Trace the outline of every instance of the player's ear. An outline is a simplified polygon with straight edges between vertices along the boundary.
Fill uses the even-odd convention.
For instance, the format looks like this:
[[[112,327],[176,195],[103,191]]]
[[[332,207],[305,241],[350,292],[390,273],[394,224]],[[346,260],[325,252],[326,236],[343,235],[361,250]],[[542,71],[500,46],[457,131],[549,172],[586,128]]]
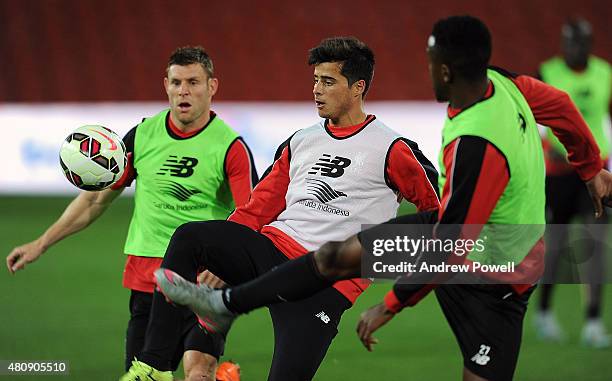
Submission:
[[[165,90],[168,95],[169,90],[168,92],[169,81],[167,76],[165,76],[163,81],[164,87]]]
[[[213,77],[208,79],[209,92],[211,97],[215,95],[218,89],[219,82],[217,78],[215,77]]]
[[[453,78],[452,73],[449,66],[445,64],[441,64],[440,68],[441,72],[441,77],[444,83],[447,84],[452,82]]]
[[[362,79],[355,82],[352,86],[352,92],[354,97],[362,97],[363,94],[365,90],[365,80]]]

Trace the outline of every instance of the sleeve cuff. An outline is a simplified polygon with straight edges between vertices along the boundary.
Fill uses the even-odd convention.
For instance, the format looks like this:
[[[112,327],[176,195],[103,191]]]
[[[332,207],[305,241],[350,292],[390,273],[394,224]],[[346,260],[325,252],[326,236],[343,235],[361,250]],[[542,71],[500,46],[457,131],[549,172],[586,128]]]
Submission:
[[[585,181],[589,181],[596,175],[604,168],[603,162],[598,156],[597,159],[592,161],[592,163],[584,164],[579,166],[573,165],[576,171],[581,180]]]
[[[124,187],[130,186],[135,177],[135,172],[133,164],[133,153],[129,152],[127,154],[127,162],[123,173],[120,179],[115,182],[111,187],[112,190],[118,190]]]
[[[400,301],[395,294],[393,290],[391,290],[385,295],[384,299],[384,303],[387,309],[392,312],[396,313],[400,312],[403,308],[404,307],[402,303]]]

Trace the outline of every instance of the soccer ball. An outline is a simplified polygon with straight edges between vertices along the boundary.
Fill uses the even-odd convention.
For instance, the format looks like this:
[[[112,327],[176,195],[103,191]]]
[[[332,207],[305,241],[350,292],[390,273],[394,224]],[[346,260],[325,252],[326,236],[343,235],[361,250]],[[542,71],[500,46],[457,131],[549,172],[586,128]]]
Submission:
[[[104,189],[110,186],[120,179],[123,174],[127,162],[125,145],[118,135],[106,127],[95,125],[87,125],[78,128],[67,137],[60,148],[60,164],[68,181],[80,189],[91,191],[96,191]]]

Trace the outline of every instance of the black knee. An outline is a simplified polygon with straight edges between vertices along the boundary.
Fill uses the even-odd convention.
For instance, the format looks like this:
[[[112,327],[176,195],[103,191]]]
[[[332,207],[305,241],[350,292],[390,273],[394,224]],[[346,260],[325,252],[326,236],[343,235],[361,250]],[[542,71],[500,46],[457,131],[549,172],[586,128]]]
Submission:
[[[327,242],[316,251],[314,256],[315,260],[315,264],[320,274],[327,279],[332,280],[336,278],[342,274],[342,265],[340,256],[340,252],[343,242]]]
[[[205,222],[188,222],[181,225],[176,229],[171,238],[171,243],[176,243],[193,241],[198,235],[202,235],[203,230],[205,230],[206,226]]]
[[[169,242],[161,267],[167,268],[175,272],[184,277],[190,276],[199,269],[206,266],[204,262],[205,256],[204,254],[205,240],[208,235],[207,230],[206,222],[190,222],[180,225],[174,232]]]
[[[342,242],[329,242],[323,245],[314,255],[317,268],[322,276],[328,280],[335,281],[359,277],[361,269],[361,260],[363,248],[359,239],[357,236],[353,236]]]

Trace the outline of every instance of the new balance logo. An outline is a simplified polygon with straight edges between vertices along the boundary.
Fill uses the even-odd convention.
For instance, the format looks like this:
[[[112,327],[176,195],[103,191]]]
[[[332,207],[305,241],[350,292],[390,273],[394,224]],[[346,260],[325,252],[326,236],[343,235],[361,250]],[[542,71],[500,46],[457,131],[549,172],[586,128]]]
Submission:
[[[163,165],[159,170],[157,174],[160,175],[170,174],[171,176],[184,178],[189,177],[194,173],[194,167],[198,164],[198,160],[196,158],[186,157],[181,157],[180,159],[174,155],[170,155],[169,157]]]
[[[489,362],[491,358],[488,355],[490,351],[490,346],[482,345],[481,344],[479,352],[471,358],[471,362],[472,361],[479,365],[485,365]]]
[[[522,133],[524,134],[526,130],[526,121],[523,115],[519,113],[518,115],[520,128]]]
[[[314,316],[316,317],[323,321],[326,324],[328,324],[330,321],[331,320],[327,314],[323,311],[322,311],[318,313]]]
[[[348,167],[351,163],[350,159],[338,156],[336,156],[331,160],[331,155],[327,154],[323,154],[316,164],[312,167],[308,174],[313,175],[319,173],[320,175],[335,178],[341,177],[344,173],[344,169]]]
[[[158,183],[159,190],[163,193],[170,195],[180,201],[186,201],[191,197],[196,194],[203,193],[200,190],[186,187],[174,181],[168,180],[159,180]]]
[[[588,88],[582,88],[584,89],[580,89],[577,93],[577,97],[584,98],[592,97],[591,96],[592,94],[590,89]]]
[[[329,185],[325,182],[321,180],[312,178],[306,178],[307,185],[306,189],[308,194],[315,196],[320,202],[325,203],[340,197],[348,197],[345,193],[335,190]]]

